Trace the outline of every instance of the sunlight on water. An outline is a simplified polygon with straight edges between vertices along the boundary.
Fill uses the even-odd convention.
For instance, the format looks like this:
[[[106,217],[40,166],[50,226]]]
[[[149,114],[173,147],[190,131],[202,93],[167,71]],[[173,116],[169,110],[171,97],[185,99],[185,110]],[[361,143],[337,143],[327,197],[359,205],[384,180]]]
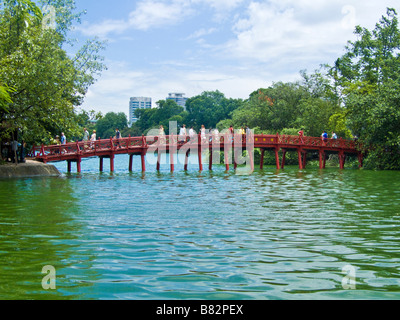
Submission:
[[[82,161],[82,174],[66,174],[66,163],[55,164],[64,173],[62,177],[13,180],[0,180],[0,296],[4,299],[350,299],[400,299],[399,245],[400,203],[400,173],[332,169],[320,170],[313,168],[301,171],[294,167],[279,171],[269,167],[250,176],[235,175],[233,170],[226,172],[224,166],[215,166],[213,171],[198,172],[194,163],[186,173],[179,164],[173,174],[165,164],[158,174],[150,164],[146,173],[140,172],[140,156],[134,163],[134,172],[128,173],[127,157],[116,158],[115,173],[109,173],[105,161],[104,173],[98,173],[98,158]],[[42,266],[53,265],[56,270],[56,290],[42,289]],[[342,286],[346,275],[342,270],[347,265],[355,269],[356,289],[346,291]]]

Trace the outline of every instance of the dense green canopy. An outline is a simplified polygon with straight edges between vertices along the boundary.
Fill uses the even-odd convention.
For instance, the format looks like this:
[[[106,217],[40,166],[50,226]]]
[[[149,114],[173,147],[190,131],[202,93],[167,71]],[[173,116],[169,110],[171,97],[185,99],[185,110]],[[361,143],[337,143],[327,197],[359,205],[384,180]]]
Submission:
[[[81,48],[74,56],[68,53],[63,47],[68,41],[66,35],[72,23],[79,16],[73,14],[74,2],[69,0],[45,1],[46,6],[51,9],[43,14],[39,7],[29,0],[5,0],[0,9],[0,123],[3,128],[0,139],[8,138],[11,132],[18,130],[26,142],[48,142],[50,138],[63,131],[70,136],[76,135],[79,129],[76,120],[75,107],[81,104],[89,86],[95,81],[95,75],[104,68],[98,53],[102,48],[102,43],[95,41],[90,41]],[[48,20],[54,20],[54,27]]]

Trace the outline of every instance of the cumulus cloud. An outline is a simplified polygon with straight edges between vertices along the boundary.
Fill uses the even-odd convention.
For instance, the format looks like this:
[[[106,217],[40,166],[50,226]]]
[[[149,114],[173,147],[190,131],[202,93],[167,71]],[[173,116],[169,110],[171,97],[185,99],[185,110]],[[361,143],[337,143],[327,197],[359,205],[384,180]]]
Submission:
[[[173,1],[169,3],[158,1],[145,1],[138,4],[136,10],[130,13],[129,18],[129,26],[135,29],[140,30],[147,30],[154,27],[161,27],[167,25],[174,24],[180,21],[190,13],[190,9],[187,3],[183,1]]]
[[[81,33],[87,36],[93,36],[106,37],[112,34],[119,34],[131,29],[140,30],[144,31],[153,28],[159,28],[171,25],[177,24],[190,14],[191,10],[187,2],[180,0],[167,1],[157,0],[145,0],[138,3],[134,11],[130,12],[127,19],[111,20],[111,19],[95,24],[89,24],[87,23],[82,27],[77,28]]]
[[[346,41],[353,39],[353,31],[356,25],[366,23],[372,21],[376,23],[380,16],[385,13],[387,5],[395,5],[395,1],[382,2],[373,4],[363,1],[350,1],[346,0],[330,1],[321,0],[317,1],[311,0],[272,0],[260,2],[250,2],[245,14],[236,21],[233,27],[235,38],[227,44],[230,51],[239,56],[251,58],[266,62],[279,57],[285,57],[297,55],[298,58],[307,57],[322,57],[327,54],[338,53],[346,45]],[[377,17],[371,20],[372,14]]]
[[[300,70],[307,69],[311,72],[325,62],[331,64],[344,53],[344,48],[348,40],[353,40],[355,36],[353,32],[356,24],[372,29],[389,6],[399,9],[398,0],[371,1],[351,0],[270,0],[266,1],[238,0],[142,0],[137,3],[134,11],[126,15],[125,20],[109,20],[97,25],[91,25],[88,31],[94,35],[108,35],[122,33],[130,28],[142,31],[174,25],[183,26],[174,43],[168,41],[168,47],[164,47],[159,38],[153,40],[160,46],[159,50],[150,50],[151,56],[147,62],[138,52],[136,57],[149,64],[137,64],[135,68],[130,65],[113,65],[90,90],[85,104],[107,111],[118,106],[119,110],[127,110],[130,96],[150,96],[155,101],[165,98],[169,92],[182,91],[189,97],[210,90],[220,90],[229,97],[238,98],[247,98],[250,93],[261,87],[266,87],[276,81],[293,81],[298,79]],[[231,20],[224,20],[224,25],[203,14],[217,14],[221,12],[230,13]],[[175,45],[181,46],[176,50]]]

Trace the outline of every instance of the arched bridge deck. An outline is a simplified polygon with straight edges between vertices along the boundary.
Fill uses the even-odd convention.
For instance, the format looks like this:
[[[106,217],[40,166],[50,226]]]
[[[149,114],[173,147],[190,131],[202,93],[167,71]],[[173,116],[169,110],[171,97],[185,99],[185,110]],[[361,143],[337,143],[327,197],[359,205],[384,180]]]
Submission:
[[[173,155],[177,152],[185,154],[185,171],[188,167],[188,157],[191,152],[197,153],[199,161],[199,170],[203,170],[202,158],[204,151],[209,150],[209,169],[212,169],[213,159],[216,151],[223,151],[225,155],[225,164],[227,171],[232,161],[229,157],[229,151],[233,156],[233,164],[236,169],[238,156],[244,150],[249,150],[247,162],[254,170],[254,161],[253,152],[255,147],[261,150],[260,168],[263,169],[265,150],[274,150],[277,169],[284,168],[287,151],[295,151],[298,155],[299,168],[303,169],[306,165],[307,152],[318,152],[320,168],[325,168],[326,156],[331,153],[336,153],[339,157],[340,168],[344,168],[347,155],[357,155],[361,168],[363,156],[356,141],[343,139],[329,139],[325,141],[319,137],[276,135],[221,135],[217,137],[210,135],[203,137],[199,134],[193,138],[174,136],[153,136],[131,137],[116,139],[110,139],[94,141],[84,141],[69,143],[64,145],[34,146],[29,155],[45,163],[67,161],[69,173],[71,169],[71,163],[77,163],[77,171],[81,173],[81,162],[82,158],[98,157],[100,161],[99,169],[103,172],[103,159],[110,159],[110,170],[114,172],[114,159],[117,154],[130,154],[129,168],[131,172],[133,163],[132,159],[134,155],[141,155],[142,172],[146,170],[146,155],[150,152],[158,154],[157,169],[160,170],[160,154],[169,152],[171,171],[174,171],[174,159]]]

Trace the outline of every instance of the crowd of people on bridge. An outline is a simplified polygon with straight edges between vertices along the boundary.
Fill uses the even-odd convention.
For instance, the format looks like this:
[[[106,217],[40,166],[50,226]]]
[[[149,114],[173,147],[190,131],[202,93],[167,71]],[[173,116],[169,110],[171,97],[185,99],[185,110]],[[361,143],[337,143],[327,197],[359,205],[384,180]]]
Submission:
[[[201,125],[200,132],[200,138],[203,143],[215,141],[220,143],[220,133],[217,128],[213,129],[212,128],[206,129],[204,125]],[[179,131],[178,137],[178,141],[185,142],[189,137],[189,141],[194,141],[197,134],[192,125],[188,132],[186,126],[187,125],[183,124]],[[251,131],[248,126],[244,126],[237,130],[236,134],[245,135],[250,135]],[[160,141],[165,141],[165,133],[164,128],[160,124],[158,133]],[[232,136],[235,134],[233,126],[230,125],[229,132]]]
[[[200,132],[200,137],[202,142],[220,141],[220,131],[216,128],[214,129],[210,128],[207,130],[204,125],[201,125]],[[183,142],[188,140],[189,141],[194,141],[197,134],[192,125],[188,131],[184,123],[180,129],[178,137],[178,141]],[[82,141],[91,143],[90,146],[93,147],[94,142],[101,139],[97,137],[96,130],[93,130],[91,136],[87,128],[84,128],[83,138]],[[61,134],[61,138],[57,135],[53,143],[59,145],[64,145],[68,142],[63,131]],[[244,136],[252,134],[248,126],[244,126],[237,130],[236,129],[236,133]],[[165,131],[163,125],[159,126],[158,136],[161,142],[165,141]],[[119,141],[122,137],[121,133],[117,127],[115,133],[114,139],[116,139],[117,146],[120,146]],[[304,144],[304,127],[298,133],[300,138],[300,142]],[[324,142],[328,141],[328,133],[324,130],[321,137]],[[232,136],[232,140],[235,133],[234,127],[230,125],[229,132]],[[335,140],[339,138],[333,130],[330,138]]]
[[[302,128],[298,133],[300,138],[300,142],[304,144],[304,129]],[[322,140],[325,142],[329,141],[328,140],[328,133],[324,130],[321,135]],[[333,131],[332,130],[331,139],[335,140],[339,139],[338,138],[337,134]]]

